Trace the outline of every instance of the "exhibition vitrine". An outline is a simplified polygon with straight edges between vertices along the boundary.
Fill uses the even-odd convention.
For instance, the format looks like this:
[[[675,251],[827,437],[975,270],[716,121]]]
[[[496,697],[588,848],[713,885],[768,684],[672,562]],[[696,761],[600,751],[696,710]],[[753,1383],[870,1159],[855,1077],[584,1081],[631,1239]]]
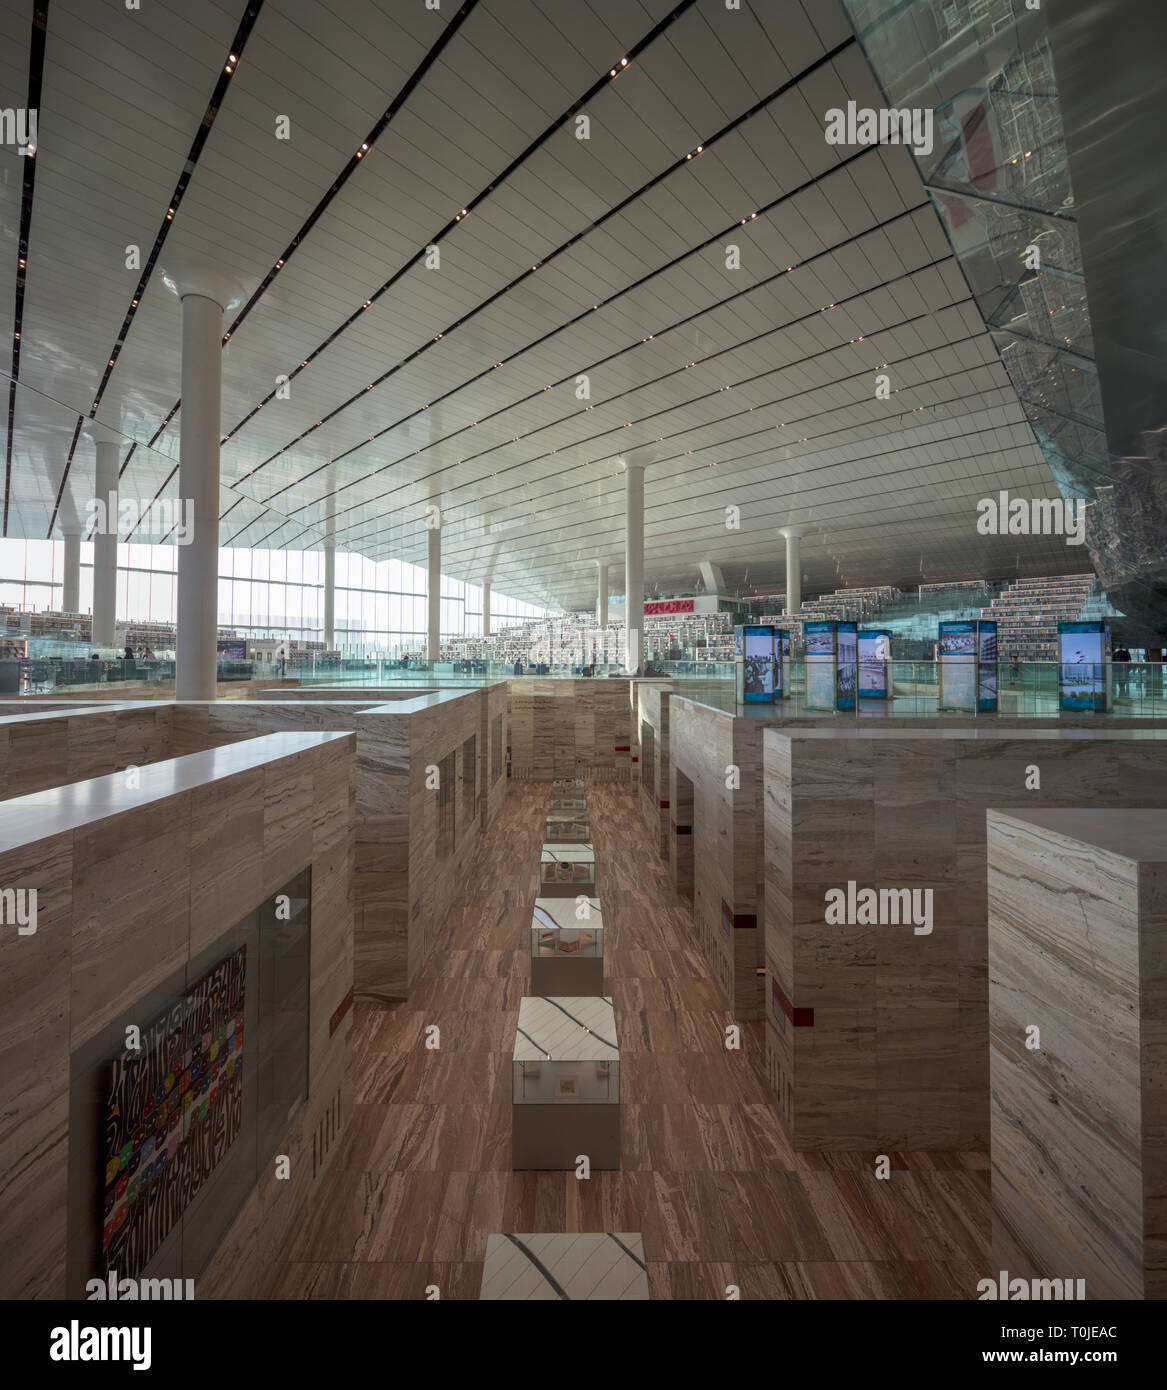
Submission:
[[[608,997],[553,996],[521,999],[512,1066],[512,1168],[577,1170],[579,1157],[585,1155],[591,1169],[620,1167],[619,1061],[614,1010]]]
[[[595,859],[593,846],[587,842],[543,842],[540,870],[540,891],[543,896],[595,896]]]
[[[536,898],[534,905],[530,937],[532,993],[536,995],[564,995],[597,996],[603,994],[603,922],[599,899],[581,894],[574,898],[562,897]]]

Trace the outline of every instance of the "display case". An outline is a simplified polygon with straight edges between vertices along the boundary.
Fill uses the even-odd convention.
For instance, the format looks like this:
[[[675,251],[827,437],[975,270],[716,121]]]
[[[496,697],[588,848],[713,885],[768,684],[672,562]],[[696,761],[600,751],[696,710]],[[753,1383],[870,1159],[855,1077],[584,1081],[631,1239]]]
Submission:
[[[530,935],[532,994],[537,995],[599,996],[603,994],[603,923],[599,899],[581,894],[575,899],[563,897],[537,898],[534,905]]]
[[[480,1301],[649,1301],[650,1295],[642,1234],[573,1231],[566,1233],[491,1233],[487,1238]]]
[[[583,781],[579,779],[555,779],[552,783],[552,797],[558,797],[562,796],[569,797],[583,797],[585,793],[585,787]]]
[[[540,871],[541,891],[542,896],[560,897],[595,896],[595,863],[593,846],[586,842],[543,842]]]
[[[573,812],[581,815],[586,814],[587,808],[586,798],[582,796],[559,796],[553,795],[550,804],[550,813],[563,812]]]
[[[516,1169],[576,1169],[579,1154],[587,1154],[592,1170],[620,1167],[619,1054],[614,1013],[610,997],[565,996],[521,998],[512,1065],[512,1166]]]
[[[545,842],[558,844],[586,842],[590,841],[590,823],[586,817],[566,820],[559,820],[548,817],[545,832]]]

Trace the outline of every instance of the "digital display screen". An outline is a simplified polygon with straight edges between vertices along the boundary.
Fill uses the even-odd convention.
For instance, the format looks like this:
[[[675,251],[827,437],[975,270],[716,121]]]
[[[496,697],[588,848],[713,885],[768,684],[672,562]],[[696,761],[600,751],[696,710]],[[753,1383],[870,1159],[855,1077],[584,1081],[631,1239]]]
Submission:
[[[850,710],[855,708],[858,682],[858,641],[856,624],[839,622],[836,626],[837,636],[837,709]]]
[[[978,675],[978,711],[983,712],[995,712],[998,706],[997,630],[995,622],[981,621],[976,623],[977,651],[979,664]]]
[[[1059,704],[1062,709],[1082,711],[1104,711],[1106,707],[1106,633],[1103,623],[1058,623],[1059,654]]]
[[[835,664],[836,642],[835,623],[827,621],[807,623],[805,629],[806,655],[806,687],[808,708],[835,709]]]
[[[774,635],[772,627],[748,626],[743,629],[744,647],[744,664],[743,697],[746,702],[764,702],[773,700],[775,687],[774,657]]]
[[[864,698],[886,698],[888,693],[888,663],[891,658],[891,635],[889,631],[860,631],[858,639],[859,661],[859,697]]]
[[[939,626],[938,650],[940,665],[941,708],[974,712],[977,706],[976,671],[976,632],[974,622],[943,622]]]

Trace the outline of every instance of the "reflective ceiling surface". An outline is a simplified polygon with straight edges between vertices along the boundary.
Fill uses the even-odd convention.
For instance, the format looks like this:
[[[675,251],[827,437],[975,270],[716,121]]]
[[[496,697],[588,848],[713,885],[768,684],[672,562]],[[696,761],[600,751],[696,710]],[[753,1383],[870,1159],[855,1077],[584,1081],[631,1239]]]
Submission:
[[[782,589],[786,566],[779,526],[802,524],[807,593],[843,585],[1085,571],[1089,560],[1060,538],[983,537],[976,532],[976,501],[999,492],[1055,497],[1053,479],[907,148],[827,144],[823,118],[832,107],[881,105],[880,92],[842,9],[832,0],[770,0],[729,10],[723,0],[447,0],[433,11],[417,0],[156,0],[137,11],[80,0],[0,4],[0,105],[23,107],[38,63],[32,13],[45,12],[33,191],[19,151],[0,147],[0,306],[19,315],[18,388],[4,381],[5,534],[46,538],[75,524],[93,490],[92,417],[123,435],[121,491],[136,498],[177,496],[181,308],[165,279],[186,258],[213,259],[240,288],[245,307],[224,316],[221,544],[318,547],[331,524],[343,549],[425,563],[425,504],[442,507],[444,572],[533,601],[581,608],[593,601],[596,560],[622,585],[625,459],[646,461],[646,590],[692,588],[702,559],[720,564],[730,584]]]

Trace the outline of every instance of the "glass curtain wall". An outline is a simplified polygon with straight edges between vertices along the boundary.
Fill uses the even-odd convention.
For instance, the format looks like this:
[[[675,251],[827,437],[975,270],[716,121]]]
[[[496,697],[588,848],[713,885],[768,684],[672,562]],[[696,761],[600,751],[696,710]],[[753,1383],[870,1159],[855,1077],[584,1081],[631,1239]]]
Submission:
[[[220,549],[218,624],[245,635],[306,640],[322,640],[324,561],[322,551]],[[338,648],[393,655],[425,648],[426,576],[425,569],[396,559],[374,562],[358,554],[336,553],[335,637]],[[177,550],[174,546],[119,544],[118,553],[117,612],[119,621],[174,623],[176,618]],[[0,605],[29,612],[61,608],[65,548],[62,540],[0,540]],[[441,636],[480,636],[482,629],[482,587],[442,576]],[[494,591],[492,595],[492,625],[496,628],[545,614],[545,609]],[[93,546],[81,543],[80,610],[91,611],[93,598]]]

